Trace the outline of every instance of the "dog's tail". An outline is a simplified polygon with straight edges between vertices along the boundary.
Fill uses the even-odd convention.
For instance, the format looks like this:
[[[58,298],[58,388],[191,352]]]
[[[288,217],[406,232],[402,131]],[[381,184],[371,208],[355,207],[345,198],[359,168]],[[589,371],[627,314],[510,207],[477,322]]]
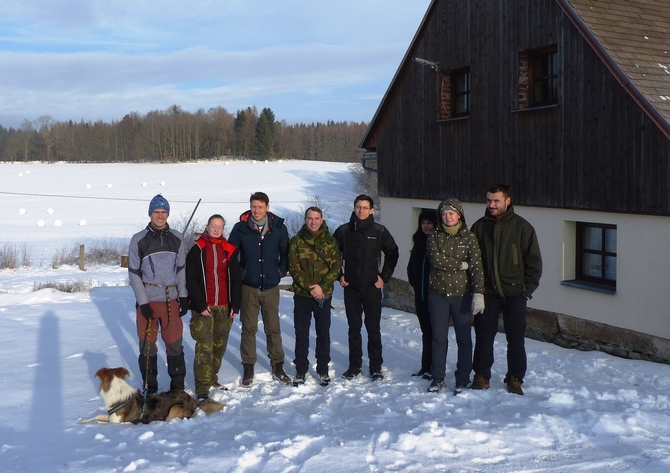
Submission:
[[[215,401],[211,399],[206,399],[206,400],[199,402],[199,408],[208,415],[217,412],[222,411],[226,404]]]

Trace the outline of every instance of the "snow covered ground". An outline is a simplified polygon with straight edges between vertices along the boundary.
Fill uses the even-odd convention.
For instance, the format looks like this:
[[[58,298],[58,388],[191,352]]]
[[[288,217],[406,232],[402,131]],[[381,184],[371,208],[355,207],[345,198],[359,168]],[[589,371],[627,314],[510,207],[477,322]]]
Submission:
[[[347,382],[340,377],[347,366],[347,331],[341,289],[335,293],[332,327],[332,385],[321,388],[314,378],[298,389],[271,381],[263,333],[259,333],[257,377],[251,390],[239,387],[242,369],[239,356],[240,322],[235,324],[219,378],[230,390],[213,393],[214,398],[227,404],[222,414],[148,425],[79,425],[76,420],[105,413],[93,375],[99,367],[126,366],[132,373],[131,385],[140,386],[134,318],[134,301],[125,270],[117,266],[90,267],[84,272],[68,265],[55,270],[48,267],[53,249],[102,237],[127,239],[146,224],[148,200],[160,190],[172,204],[171,218],[189,214],[198,198],[203,198],[195,218],[204,221],[212,212],[222,213],[232,225],[253,190],[265,190],[270,196],[272,209],[279,214],[307,206],[307,196],[317,195],[329,205],[333,226],[349,217],[355,185],[344,164],[288,162],[280,163],[210,163],[167,165],[86,165],[0,164],[0,243],[27,241],[38,261],[27,268],[0,271],[0,379],[4,394],[0,401],[0,472],[321,472],[361,471],[380,472],[665,472],[670,471],[669,365],[615,358],[599,352],[578,352],[528,339],[529,368],[522,397],[506,393],[502,381],[505,371],[505,337],[498,335],[492,387],[488,392],[467,391],[455,397],[448,389],[436,395],[425,392],[429,382],[409,376],[419,368],[420,332],[415,315],[387,308],[383,310],[384,381],[373,383],[366,376]],[[287,371],[293,376],[292,295],[283,291],[280,308]],[[31,292],[36,281],[84,281],[93,288],[84,293],[63,293],[50,289]],[[187,364],[192,363],[194,345],[187,330],[184,336]],[[164,390],[170,382],[161,357],[159,381]],[[448,369],[455,366],[455,341],[451,333]],[[401,251],[409,251],[409,242],[400,240]],[[193,388],[191,372],[186,383]]]

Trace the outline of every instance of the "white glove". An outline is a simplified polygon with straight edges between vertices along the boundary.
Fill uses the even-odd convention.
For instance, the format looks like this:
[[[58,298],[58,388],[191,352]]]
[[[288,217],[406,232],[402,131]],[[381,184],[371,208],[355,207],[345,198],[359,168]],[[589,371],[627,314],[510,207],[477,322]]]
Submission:
[[[483,294],[475,294],[473,295],[472,306],[472,311],[473,315],[483,313],[485,308],[484,298]]]
[[[463,271],[467,270],[469,266],[467,262],[466,261],[462,261],[459,269]]]

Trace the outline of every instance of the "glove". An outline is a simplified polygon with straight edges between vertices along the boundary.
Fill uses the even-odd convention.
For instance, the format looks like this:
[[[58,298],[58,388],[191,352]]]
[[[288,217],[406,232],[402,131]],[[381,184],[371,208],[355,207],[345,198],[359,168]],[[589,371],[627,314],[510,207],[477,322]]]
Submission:
[[[180,297],[179,300],[180,311],[179,313],[180,317],[182,317],[188,313],[189,309],[188,299],[185,297]]]
[[[467,262],[466,261],[462,261],[459,269],[463,271],[467,270],[469,266]]]
[[[483,313],[485,308],[485,305],[484,298],[483,294],[475,294],[473,295],[472,306],[472,311],[473,315]]]
[[[154,312],[152,308],[149,303],[148,303],[140,305],[140,309],[141,313],[146,319],[148,321],[152,320],[153,318],[152,316]]]

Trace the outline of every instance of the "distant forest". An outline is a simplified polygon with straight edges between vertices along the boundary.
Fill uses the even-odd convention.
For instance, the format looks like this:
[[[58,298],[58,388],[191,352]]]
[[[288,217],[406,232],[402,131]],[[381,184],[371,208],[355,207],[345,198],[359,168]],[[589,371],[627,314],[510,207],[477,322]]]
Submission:
[[[346,162],[358,162],[360,158],[355,151],[367,128],[366,123],[334,122],[289,125],[284,121],[277,121],[271,109],[265,107],[259,114],[255,106],[239,110],[234,115],[221,106],[205,110],[201,109],[194,113],[182,110],[180,106],[174,105],[165,110],[148,112],[145,116],[134,112],[124,116],[122,120],[108,123],[102,121],[58,122],[46,114],[32,121],[25,119],[19,129],[0,127],[0,160],[7,161],[136,162],[179,162],[203,159],[289,159]]]

